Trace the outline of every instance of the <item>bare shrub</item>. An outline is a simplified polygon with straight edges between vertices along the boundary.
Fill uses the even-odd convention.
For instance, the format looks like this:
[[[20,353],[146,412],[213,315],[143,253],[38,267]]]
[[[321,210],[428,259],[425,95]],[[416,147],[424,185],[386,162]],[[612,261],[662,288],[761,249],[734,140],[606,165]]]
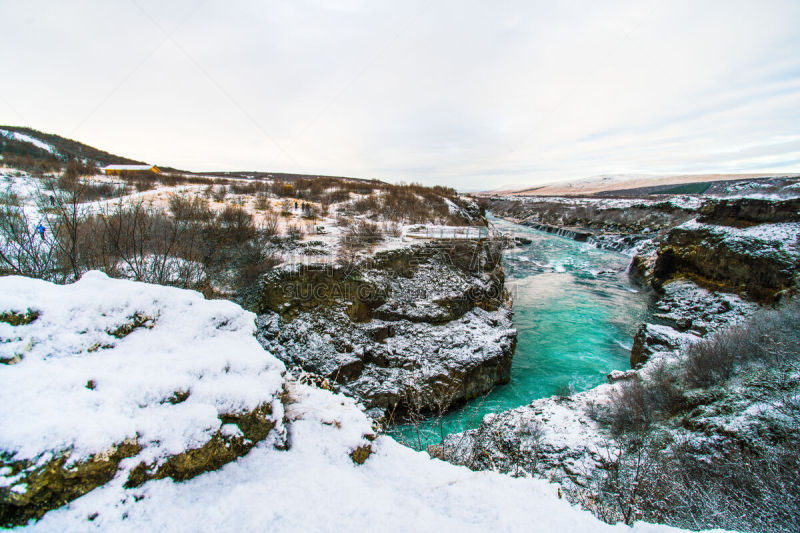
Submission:
[[[217,214],[215,222],[216,233],[221,242],[227,245],[237,245],[252,240],[256,235],[256,228],[254,222],[253,216],[244,209],[237,206],[227,206]]]
[[[561,397],[568,397],[575,393],[575,388],[571,383],[567,382],[561,384],[556,388],[555,395]]]
[[[261,229],[264,235],[268,237],[272,237],[278,234],[279,222],[279,218],[277,214],[270,212],[265,215],[263,223]]]
[[[591,506],[597,516],[608,522],[646,520],[694,530],[716,528],[755,532],[797,531],[800,526],[800,501],[796,496],[800,490],[800,441],[795,436],[780,445],[757,440],[746,446],[728,446],[710,449],[696,440],[658,440],[651,435],[623,437],[620,449],[603,459],[603,466],[593,482],[595,494]]]
[[[101,218],[104,224],[106,245],[114,256],[118,258],[118,267],[125,277],[152,283],[190,287],[203,276],[203,270],[200,262],[201,256],[196,246],[199,236],[196,230],[188,221],[184,221],[153,211],[141,201],[127,206],[119,206],[112,212],[105,212]]]
[[[340,188],[334,188],[326,193],[322,198],[326,200],[329,203],[340,203],[349,200],[350,196],[350,192],[348,190]]]
[[[637,375],[633,379],[619,384],[618,389],[611,393],[611,401],[605,412],[599,416],[609,423],[614,433],[637,432],[645,430],[655,421],[661,417],[675,413],[681,406],[684,395],[679,371],[662,363],[655,366],[646,381]]]
[[[392,221],[388,221],[383,223],[383,232],[387,235],[394,237],[402,237],[403,233],[403,227],[399,223]]]
[[[286,233],[287,237],[293,240],[297,241],[302,239],[304,234],[303,228],[298,225],[292,224],[287,226]]]
[[[797,301],[792,301],[775,310],[768,310],[757,313],[747,322],[692,345],[687,351],[686,376],[690,385],[697,387],[706,387],[722,383],[731,377],[738,366],[751,364],[776,365],[795,358],[791,355],[800,353],[800,331],[796,328],[800,320],[800,306]]]
[[[270,190],[275,196],[280,197],[288,198],[295,197],[295,189],[293,185],[279,180],[275,180],[270,186]]]
[[[269,191],[270,187],[266,182],[254,180],[245,182],[240,180],[233,180],[230,186],[231,192],[238,195],[262,195]]]
[[[209,207],[208,203],[205,199],[194,196],[188,197],[180,195],[172,194],[168,200],[169,211],[176,220],[183,221],[207,222],[214,217],[214,213]]]
[[[256,197],[254,205],[255,209],[261,211],[269,211],[271,208],[269,200],[265,193],[259,193]]]
[[[302,207],[302,217],[308,219],[316,219],[319,215],[319,211],[317,207],[310,203],[303,202]]]
[[[641,379],[634,379],[630,381],[620,384],[619,389],[614,391],[611,396],[612,400],[608,413],[612,429],[617,433],[625,431],[639,431],[647,428],[652,420],[653,410],[648,401],[647,389]]]
[[[4,274],[14,274],[49,279],[56,264],[55,250],[46,240],[49,236],[43,237],[36,230],[36,221],[30,219],[20,202],[9,199],[6,204],[0,205],[0,271]],[[51,231],[50,227],[46,228],[46,232]]]
[[[693,344],[687,349],[686,370],[687,381],[693,386],[698,387],[708,387],[722,382],[730,378],[735,368],[737,345],[741,339],[738,332],[729,331],[727,335],[715,335],[708,339]]]
[[[800,454],[800,401],[798,377],[800,354],[800,336],[796,327],[800,313],[797,301],[791,301],[777,309],[759,312],[747,322],[726,332],[722,332],[688,349],[686,367],[662,365],[651,370],[646,381],[634,380],[620,386],[620,392],[613,396],[611,409],[605,413],[621,444],[621,452],[605,461],[588,506],[605,521],[647,520],[692,529],[720,528],[745,531],[797,531],[800,526]],[[710,434],[692,434],[675,441],[675,432],[667,431],[672,416],[683,414],[693,418],[694,405],[684,393],[685,387],[705,387],[718,385],[734,377],[747,384],[745,391],[721,390],[707,401],[715,402],[714,411],[727,408],[727,403],[745,398],[760,406],[759,415],[750,419],[760,429],[744,434],[714,431]],[[666,425],[652,425],[657,420],[666,421]]]
[[[241,259],[242,266],[237,271],[236,279],[234,284],[236,289],[240,291],[245,290],[257,282],[262,275],[271,270],[280,263],[280,259],[273,254],[268,253],[264,253],[260,247],[254,246],[248,248],[242,256]]]
[[[642,512],[640,508],[641,501],[648,497],[644,489],[644,483],[657,471],[656,463],[651,453],[652,445],[649,440],[639,437],[623,440],[620,447],[614,452],[609,451],[602,459],[602,469],[595,480],[598,497],[594,506],[595,513],[606,522],[613,523],[621,521],[629,525],[641,518]]]
[[[215,202],[222,202],[225,200],[227,193],[227,187],[223,185],[219,185],[215,187],[212,194],[212,197]]]
[[[106,182],[96,182],[81,176],[77,172],[76,167],[68,165],[67,170],[57,179],[57,188],[67,195],[75,196],[79,202],[88,202],[108,198],[118,197],[127,194],[127,188],[125,187]]]
[[[375,213],[380,210],[380,204],[377,196],[373,194],[357,199],[353,202],[351,207],[354,212],[358,214],[364,214]]]
[[[373,245],[383,240],[383,234],[379,225],[368,220],[358,219],[351,224],[345,231],[341,239],[341,244],[345,247],[361,247],[369,245]]]

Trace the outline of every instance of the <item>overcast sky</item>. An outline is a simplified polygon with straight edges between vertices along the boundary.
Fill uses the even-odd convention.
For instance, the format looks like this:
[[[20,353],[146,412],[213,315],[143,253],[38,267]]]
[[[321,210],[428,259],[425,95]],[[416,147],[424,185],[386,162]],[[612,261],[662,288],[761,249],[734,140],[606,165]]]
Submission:
[[[105,150],[149,162],[194,170],[257,170],[333,174],[450,185],[465,190],[538,183],[612,173],[800,171],[800,5],[798,1],[665,0],[613,1],[308,0],[242,2],[134,0],[74,1],[0,0],[0,33],[3,43],[0,82],[0,124],[24,125],[82,141]]]

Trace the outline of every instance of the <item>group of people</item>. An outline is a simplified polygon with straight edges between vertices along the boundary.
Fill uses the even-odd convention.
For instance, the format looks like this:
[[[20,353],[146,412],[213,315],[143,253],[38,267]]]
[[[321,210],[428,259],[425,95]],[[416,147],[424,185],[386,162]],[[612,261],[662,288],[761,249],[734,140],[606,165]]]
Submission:
[[[301,207],[300,205],[301,212],[305,213],[311,210],[312,208],[312,204],[304,202],[303,201]],[[295,201],[294,204],[295,211],[297,211],[298,207],[298,201]]]

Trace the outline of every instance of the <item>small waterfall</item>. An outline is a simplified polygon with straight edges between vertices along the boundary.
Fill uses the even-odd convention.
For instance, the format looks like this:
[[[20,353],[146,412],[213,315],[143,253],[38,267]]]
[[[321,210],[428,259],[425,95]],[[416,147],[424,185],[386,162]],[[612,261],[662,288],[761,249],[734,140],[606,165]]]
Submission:
[[[563,237],[569,238],[574,240],[576,238],[577,234],[576,232],[562,228],[557,228],[555,232],[555,234],[556,234]]]

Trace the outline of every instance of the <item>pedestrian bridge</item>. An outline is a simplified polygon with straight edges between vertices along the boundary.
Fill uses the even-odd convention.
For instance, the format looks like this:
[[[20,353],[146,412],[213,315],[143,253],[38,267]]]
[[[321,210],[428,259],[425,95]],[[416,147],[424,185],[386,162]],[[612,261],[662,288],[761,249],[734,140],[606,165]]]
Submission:
[[[476,240],[483,239],[488,237],[488,228],[483,226],[455,226],[433,225],[415,225],[407,228],[404,233],[405,237],[420,239],[447,239]]]

